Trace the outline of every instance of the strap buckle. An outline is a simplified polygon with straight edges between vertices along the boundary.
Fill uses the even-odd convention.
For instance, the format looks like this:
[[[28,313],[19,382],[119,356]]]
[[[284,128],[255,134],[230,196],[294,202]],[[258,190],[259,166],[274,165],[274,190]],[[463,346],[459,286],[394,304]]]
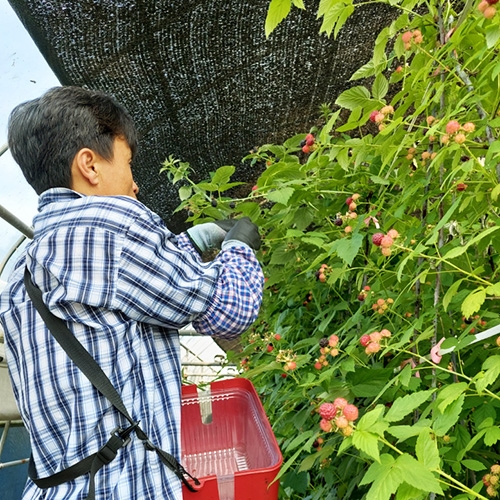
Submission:
[[[140,422],[139,420],[128,427],[124,428],[118,426],[109,433],[113,436],[119,437],[123,442],[123,447],[128,445],[131,440],[130,434],[137,428]]]

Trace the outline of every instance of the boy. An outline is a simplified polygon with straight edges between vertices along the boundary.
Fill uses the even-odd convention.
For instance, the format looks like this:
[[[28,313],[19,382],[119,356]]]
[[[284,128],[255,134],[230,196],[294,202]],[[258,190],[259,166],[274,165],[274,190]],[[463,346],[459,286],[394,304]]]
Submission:
[[[39,98],[17,106],[9,119],[8,141],[11,153],[39,197],[39,212],[34,219],[34,239],[27,248],[0,297],[0,320],[4,329],[9,369],[18,406],[31,440],[33,466],[24,493],[23,500],[84,499],[93,494],[88,473],[42,490],[33,482],[54,475],[98,451],[106,443],[112,430],[130,425],[96,389],[68,357],[51,334],[28,297],[22,280],[26,266],[33,282],[43,292],[43,300],[52,313],[63,320],[104,371],[121,396],[129,413],[154,444],[180,460],[180,369],[178,329],[190,323],[200,333],[231,338],[245,331],[257,317],[262,297],[263,274],[253,252],[261,246],[257,228],[247,219],[198,225],[175,237],[158,217],[137,200],[138,187],[134,181],[130,165],[137,148],[137,133],[128,112],[109,95],[76,87],[56,87]],[[133,432],[129,443],[118,451],[117,457],[98,471],[95,477],[96,500],[182,499],[181,482]],[[214,246],[222,250],[212,262],[203,264],[198,253]]]

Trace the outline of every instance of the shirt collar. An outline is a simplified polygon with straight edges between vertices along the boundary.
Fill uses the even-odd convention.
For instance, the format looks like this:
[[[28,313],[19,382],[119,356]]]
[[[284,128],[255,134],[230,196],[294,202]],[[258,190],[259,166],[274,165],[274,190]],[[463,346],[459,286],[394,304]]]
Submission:
[[[52,188],[45,191],[40,195],[38,205],[38,210],[41,211],[49,204],[55,202],[67,201],[82,198],[85,196],[80,193],[74,191],[67,188]]]

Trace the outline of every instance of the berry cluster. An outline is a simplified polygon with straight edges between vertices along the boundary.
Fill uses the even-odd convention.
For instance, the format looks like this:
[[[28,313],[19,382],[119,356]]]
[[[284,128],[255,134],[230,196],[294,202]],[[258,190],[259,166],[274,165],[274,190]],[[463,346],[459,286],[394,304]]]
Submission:
[[[320,426],[324,432],[339,432],[345,436],[350,436],[354,429],[352,423],[357,419],[359,414],[358,409],[355,405],[349,404],[347,400],[343,398],[336,398],[333,403],[325,403],[321,404],[318,411],[321,417]]]
[[[361,195],[357,193],[352,194],[354,195],[348,197],[345,202],[348,207],[348,211],[343,217],[338,214],[335,220],[334,219],[334,224],[339,226],[343,225],[344,221],[348,221],[354,219],[356,219],[358,215],[356,211],[357,207],[357,203],[356,203],[359,199]],[[348,225],[344,229],[345,233],[349,233],[353,231],[352,226]]]
[[[408,31],[402,34],[401,38],[404,45],[405,50],[410,50],[412,46],[412,42],[418,45],[422,43],[423,42],[423,38],[422,34],[420,30],[417,29],[412,31]]]
[[[392,252],[391,248],[394,243],[394,240],[399,237],[399,233],[394,229],[390,229],[387,234],[381,233],[377,233],[373,234],[372,239],[372,243],[377,246],[381,247],[381,251],[384,256],[390,256]]]
[[[481,319],[480,315],[475,315],[475,316],[468,318],[467,318],[463,316],[462,319],[461,328],[464,329],[468,328],[475,320],[476,324],[476,325],[471,328],[470,329],[469,333],[472,334],[476,333],[476,328],[475,326],[483,327],[487,325],[486,321]]]
[[[386,123],[384,123],[389,115],[392,115],[394,112],[394,108],[390,105],[386,105],[379,110],[375,110],[371,112],[369,119],[374,123],[378,124],[379,131],[381,131],[386,127]]]
[[[381,332],[377,331],[370,334],[366,334],[361,337],[359,341],[362,346],[365,347],[365,353],[369,355],[379,352],[381,348],[381,342],[383,339],[387,339],[391,337],[391,332],[386,329],[382,329]]]
[[[307,307],[312,300],[313,300],[313,296],[312,291],[309,291],[305,298],[304,302],[303,300],[303,305]]]
[[[300,142],[300,146],[303,152],[307,154],[314,150],[315,148],[315,138],[313,134],[309,133],[308,133],[303,141]]]
[[[490,467],[490,473],[484,475],[482,479],[484,485],[485,485],[487,494],[492,497],[498,497],[498,489],[500,482],[500,464],[495,464]]]
[[[481,0],[477,7],[478,9],[483,15],[486,19],[491,19],[495,16],[496,12],[496,8],[495,8],[494,4],[498,3],[499,0]]]
[[[325,283],[327,280],[327,276],[331,271],[331,267],[325,264],[322,264],[319,269],[315,274],[316,277],[320,282]]]
[[[384,314],[389,307],[389,305],[393,303],[395,301],[391,298],[386,298],[388,299],[380,298],[373,304],[372,305],[372,309],[378,313],[379,314]]]
[[[297,367],[296,358],[296,354],[290,349],[284,349],[279,351],[276,357],[276,361],[283,363],[283,368],[285,371],[294,371]]]
[[[327,359],[328,355],[334,357],[338,356],[339,352],[338,346],[339,340],[338,335],[333,334],[328,337],[321,338],[319,342],[321,355],[317,358],[315,362],[314,367],[319,370],[323,367],[329,364]]]
[[[449,143],[452,138],[456,144],[463,144],[467,138],[467,134],[472,132],[475,130],[475,126],[472,122],[468,122],[462,125],[458,121],[454,120],[450,120],[446,125],[445,129],[446,133],[442,135],[440,140],[443,145],[445,145]]]
[[[370,286],[367,285],[363,287],[363,290],[359,293],[358,298],[359,301],[364,301],[368,295],[368,293],[371,289]]]

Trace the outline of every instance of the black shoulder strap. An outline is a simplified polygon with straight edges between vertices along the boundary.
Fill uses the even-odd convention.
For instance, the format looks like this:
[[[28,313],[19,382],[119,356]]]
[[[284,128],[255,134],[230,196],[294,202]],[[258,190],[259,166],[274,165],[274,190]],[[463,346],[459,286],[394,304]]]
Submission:
[[[128,412],[120,396],[104,372],[94,359],[76,338],[61,319],[52,314],[43,302],[41,290],[33,284],[28,268],[26,266],[24,276],[24,283],[27,291],[35,307],[54,337],[75,364],[85,375],[101,394],[106,397],[119,412],[126,418],[130,425],[126,429],[116,428],[111,433],[111,437],[108,441],[99,451],[68,468],[46,478],[37,478],[34,463],[30,459],[29,470],[30,478],[41,488],[53,487],[90,472],[90,485],[87,500],[95,500],[95,474],[105,465],[111,462],[116,456],[119,449],[127,445],[130,440],[130,434],[135,431],[139,439],[143,441],[147,450],[156,452],[162,462],[174,472],[191,491],[197,491],[186,478],[186,476],[192,479],[195,485],[200,485],[199,480],[188,473],[174,456],[158,448],[151,443],[148,437],[139,427],[139,422],[135,422]]]

